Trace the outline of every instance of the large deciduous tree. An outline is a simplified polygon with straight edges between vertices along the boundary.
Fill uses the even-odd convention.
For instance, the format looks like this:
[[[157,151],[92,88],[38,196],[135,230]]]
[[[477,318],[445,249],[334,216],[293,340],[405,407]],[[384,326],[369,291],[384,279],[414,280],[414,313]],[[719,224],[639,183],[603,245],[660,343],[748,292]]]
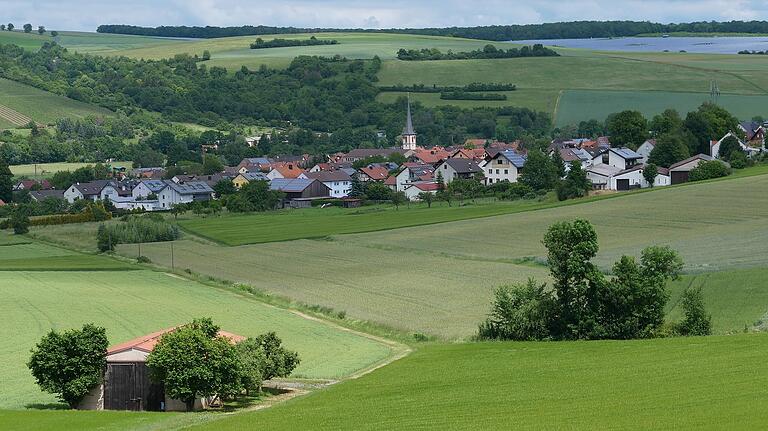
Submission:
[[[689,156],[688,147],[680,134],[670,133],[662,136],[657,139],[654,148],[651,152],[648,162],[658,166],[668,167],[673,164],[685,159]]]
[[[10,203],[13,197],[13,175],[8,164],[4,158],[0,157],[0,200],[1,200],[7,203]]]
[[[606,128],[609,134],[612,144],[619,147],[627,147],[632,149],[636,149],[648,138],[648,126],[647,121],[641,113],[637,111],[626,110],[612,115],[606,120]]]
[[[525,165],[519,181],[537,191],[544,190],[551,190],[557,184],[558,178],[558,169],[553,162],[551,158],[547,157],[544,153],[537,149],[529,151]]]
[[[101,382],[103,370],[106,364],[106,352],[108,345],[105,329],[91,324],[86,324],[79,330],[68,330],[63,332],[51,331],[33,348],[31,357],[27,365],[41,388],[46,392],[55,394],[72,408],[76,408],[89,391]]]

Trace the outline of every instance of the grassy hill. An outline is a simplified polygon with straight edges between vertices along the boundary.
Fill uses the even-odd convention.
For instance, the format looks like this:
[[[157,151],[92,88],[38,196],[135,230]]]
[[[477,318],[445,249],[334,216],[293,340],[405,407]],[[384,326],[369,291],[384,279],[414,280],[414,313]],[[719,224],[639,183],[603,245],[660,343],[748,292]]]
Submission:
[[[49,330],[77,327],[89,322],[106,327],[110,342],[115,343],[189,321],[194,318],[208,316],[228,330],[247,336],[254,336],[267,331],[276,331],[289,347],[298,351],[303,361],[295,373],[297,377],[333,379],[343,377],[383,360],[390,355],[390,348],[380,342],[316,320],[310,320],[284,309],[268,305],[230,290],[220,289],[164,273],[151,271],[105,257],[85,255],[38,243],[14,244],[12,237],[0,245],[0,294],[4,299],[0,305],[0,311],[9,322],[0,329],[4,347],[0,350],[0,359],[6,364],[0,372],[4,390],[0,396],[0,408],[22,408],[27,405],[52,403],[55,398],[39,391],[24,364],[33,345]]]
[[[31,120],[45,124],[51,123],[62,117],[79,118],[90,116],[103,116],[112,115],[111,111],[41,90],[6,79],[0,78],[0,129],[17,127],[25,125]]]
[[[552,429],[586,430],[709,429],[759,429],[768,421],[765,381],[768,376],[761,354],[768,346],[768,335],[741,336],[620,342],[497,343],[429,346],[367,376],[264,411],[236,416],[193,428],[203,430],[240,430],[255,425],[270,430],[376,430],[409,429],[432,430],[499,429],[533,430]]]

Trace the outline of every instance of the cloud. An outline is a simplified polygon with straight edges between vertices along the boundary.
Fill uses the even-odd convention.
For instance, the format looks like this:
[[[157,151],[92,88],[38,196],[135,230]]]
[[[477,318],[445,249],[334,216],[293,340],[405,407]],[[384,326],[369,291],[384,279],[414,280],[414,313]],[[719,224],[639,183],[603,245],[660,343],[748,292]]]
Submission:
[[[0,0],[0,8],[6,21],[21,24],[28,22],[53,29],[93,31],[99,24],[118,23],[147,26],[170,25],[212,25],[216,26],[259,25],[310,27],[364,27],[368,28],[469,26],[501,24],[523,24],[560,21],[625,19],[664,22],[679,22],[703,20],[743,20],[760,19],[760,11],[768,8],[768,1],[744,0],[533,0],[504,1],[500,0],[387,0],[265,0],[257,2],[242,0],[135,0],[116,3],[93,0]]]

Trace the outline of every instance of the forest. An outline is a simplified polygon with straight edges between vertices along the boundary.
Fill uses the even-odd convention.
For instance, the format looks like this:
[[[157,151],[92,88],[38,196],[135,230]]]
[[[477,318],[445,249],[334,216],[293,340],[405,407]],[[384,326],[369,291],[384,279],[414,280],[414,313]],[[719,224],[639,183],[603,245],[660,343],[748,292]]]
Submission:
[[[575,21],[567,22],[521,25],[500,25],[468,27],[380,29],[350,29],[275,27],[271,26],[205,27],[176,26],[144,27],[125,25],[102,25],[97,28],[98,33],[108,33],[168,37],[209,38],[256,35],[334,32],[369,32],[447,36],[496,41],[542,39],[599,38],[636,36],[642,34],[673,33],[677,32],[694,33],[730,33],[763,34],[768,33],[768,21],[695,22],[662,24],[645,21]]]
[[[318,39],[314,36],[312,36],[308,39],[287,39],[277,38],[266,41],[261,38],[257,38],[254,43],[249,44],[251,49],[256,49],[277,48],[282,47],[305,46],[330,45],[338,44],[338,41],[334,39]]]
[[[489,44],[480,49],[466,52],[458,52],[448,51],[444,53],[435,48],[429,49],[426,48],[418,50],[414,49],[399,49],[397,53],[397,59],[405,61],[449,60],[484,59],[519,58],[532,57],[551,57],[560,56],[557,52],[540,44],[536,44],[532,46],[524,46],[520,48],[500,49],[493,45]]]

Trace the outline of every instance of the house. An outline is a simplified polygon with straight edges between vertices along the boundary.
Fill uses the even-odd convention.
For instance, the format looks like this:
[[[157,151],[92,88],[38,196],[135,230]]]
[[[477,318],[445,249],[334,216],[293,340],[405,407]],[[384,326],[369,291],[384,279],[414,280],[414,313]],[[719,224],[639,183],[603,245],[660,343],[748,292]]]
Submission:
[[[517,182],[526,161],[526,158],[513,150],[505,150],[497,153],[495,156],[483,161],[480,166],[485,177],[484,184],[489,185],[503,181],[507,181],[511,183]]]
[[[13,188],[14,191],[29,190],[35,189],[35,188],[43,190],[46,189],[51,189],[52,187],[48,180],[44,179],[40,181],[33,180],[29,179],[25,179],[16,183]]]
[[[593,156],[587,151],[583,149],[577,148],[561,148],[559,151],[561,159],[565,162],[566,171],[569,171],[571,167],[574,162],[579,161],[584,168],[591,166]]]
[[[265,157],[261,157],[257,158],[245,158],[238,164],[237,169],[239,173],[250,172],[262,172],[271,170],[272,161]]]
[[[373,181],[385,181],[389,175],[389,171],[386,167],[379,165],[373,164],[360,168],[358,175],[360,181],[364,182]]]
[[[282,163],[274,164],[271,171],[266,175],[270,180],[277,179],[299,179],[297,178],[305,179],[307,178],[305,174],[303,169],[299,168],[294,162],[290,162],[288,163]]]
[[[71,185],[64,193],[64,197],[69,203],[73,203],[75,200],[84,199],[95,201],[105,199],[111,196],[119,196],[119,190],[120,188],[115,181],[109,180],[98,180],[93,182],[83,183],[76,183]]]
[[[235,187],[235,188],[239,189],[245,185],[253,181],[271,181],[266,174],[262,172],[245,172],[237,175],[232,181]]]
[[[206,201],[211,200],[214,192],[209,185],[201,181],[196,181],[181,183],[177,183],[171,180],[163,180],[166,186],[158,193],[158,209],[163,210],[171,209],[174,205],[194,202],[199,201]]]
[[[617,174],[623,170],[607,164],[600,163],[589,167],[586,169],[587,177],[592,183],[594,190],[610,190],[613,186],[611,179]]]
[[[285,193],[285,198],[282,206],[289,206],[293,208],[309,207],[313,199],[330,197],[331,189],[320,181],[316,179],[275,179],[270,182],[270,189],[280,191]]]
[[[643,164],[647,163],[651,153],[656,145],[656,139],[647,139],[643,144],[639,146],[636,152],[638,154],[642,157],[639,159],[639,163]]]
[[[611,166],[617,168],[621,171],[632,167],[640,163],[642,156],[631,149],[622,147],[623,148],[609,148],[598,152],[592,159],[592,164],[597,165],[602,164]]]
[[[131,171],[131,173],[134,178],[149,179],[162,179],[166,172],[164,168],[158,167],[151,167],[147,168],[136,168]]]
[[[465,159],[447,159],[436,166],[435,171],[435,177],[441,174],[444,184],[448,184],[457,178],[467,179],[483,172],[483,170],[473,161]]]
[[[766,123],[757,122],[755,121],[748,121],[739,123],[739,128],[744,132],[748,146],[752,148],[757,148],[765,150],[765,131]]]
[[[427,193],[436,194],[441,186],[434,182],[423,181],[421,182],[415,182],[407,186],[404,192],[408,200],[415,201],[420,200],[419,195],[421,193]]]
[[[728,138],[731,137],[737,140],[742,151],[746,153],[749,157],[753,156],[761,151],[761,147],[751,147],[741,140],[735,133],[729,132],[719,140],[710,142],[710,155],[714,158],[720,159],[720,148],[723,141]]]
[[[352,182],[351,176],[342,171],[321,171],[312,173],[312,172],[306,174],[309,179],[314,179],[318,180],[327,186],[330,190],[330,196],[336,198],[346,197],[351,192]]]
[[[644,177],[644,173],[645,165],[639,164],[624,170],[619,170],[613,166],[601,164],[586,168],[587,176],[593,184],[593,188],[597,190],[606,190],[625,191],[640,188],[646,188],[650,186]],[[654,180],[653,187],[667,186],[671,184],[671,180],[667,169],[659,167],[657,176]]]
[[[394,181],[390,181],[389,185],[385,180],[385,184],[388,185],[396,191],[403,191],[413,182],[434,181],[434,174],[435,170],[433,166],[414,163],[406,163],[401,171],[394,176],[389,178],[394,178]]]
[[[331,161],[345,163],[353,163],[360,160],[363,160],[370,157],[379,156],[387,158],[391,156],[392,154],[397,152],[403,154],[403,150],[396,148],[357,148],[359,149],[354,149],[347,153],[342,155],[335,160]]]
[[[177,183],[191,182],[194,181],[202,181],[209,185],[212,188],[222,181],[227,180],[234,178],[235,177],[228,174],[220,173],[214,173],[216,174],[204,175],[177,175],[172,178],[173,181]]]
[[[131,195],[134,200],[143,200],[148,198],[151,196],[155,196],[155,199],[160,192],[166,187],[165,181],[161,180],[141,180],[132,190]]]
[[[152,333],[109,347],[106,354],[106,365],[103,376],[102,383],[91,391],[77,407],[82,410],[120,410],[143,411],[185,411],[186,407],[183,402],[168,398],[165,394],[164,385],[151,381],[146,363],[148,357],[160,340],[163,335],[178,329],[178,326]],[[218,337],[224,338],[234,344],[244,341],[245,337],[224,331],[218,331]],[[209,400],[202,398],[195,401],[195,409],[200,409],[206,407]]]
[[[451,152],[448,151],[441,147],[433,147],[429,149],[417,149],[411,158],[421,163],[435,166],[445,160],[451,158]]]
[[[309,171],[310,172],[330,171],[353,168],[351,163],[345,163],[329,162],[327,163],[319,163],[312,167]]]
[[[704,161],[711,161],[715,158],[704,154],[699,154],[674,164],[669,167],[669,173],[672,186],[673,185],[688,182],[690,171]]]
[[[53,198],[64,199],[64,191],[61,190],[46,189],[42,190],[31,191],[30,194],[31,199],[37,202],[41,202],[47,198],[52,197]]]

